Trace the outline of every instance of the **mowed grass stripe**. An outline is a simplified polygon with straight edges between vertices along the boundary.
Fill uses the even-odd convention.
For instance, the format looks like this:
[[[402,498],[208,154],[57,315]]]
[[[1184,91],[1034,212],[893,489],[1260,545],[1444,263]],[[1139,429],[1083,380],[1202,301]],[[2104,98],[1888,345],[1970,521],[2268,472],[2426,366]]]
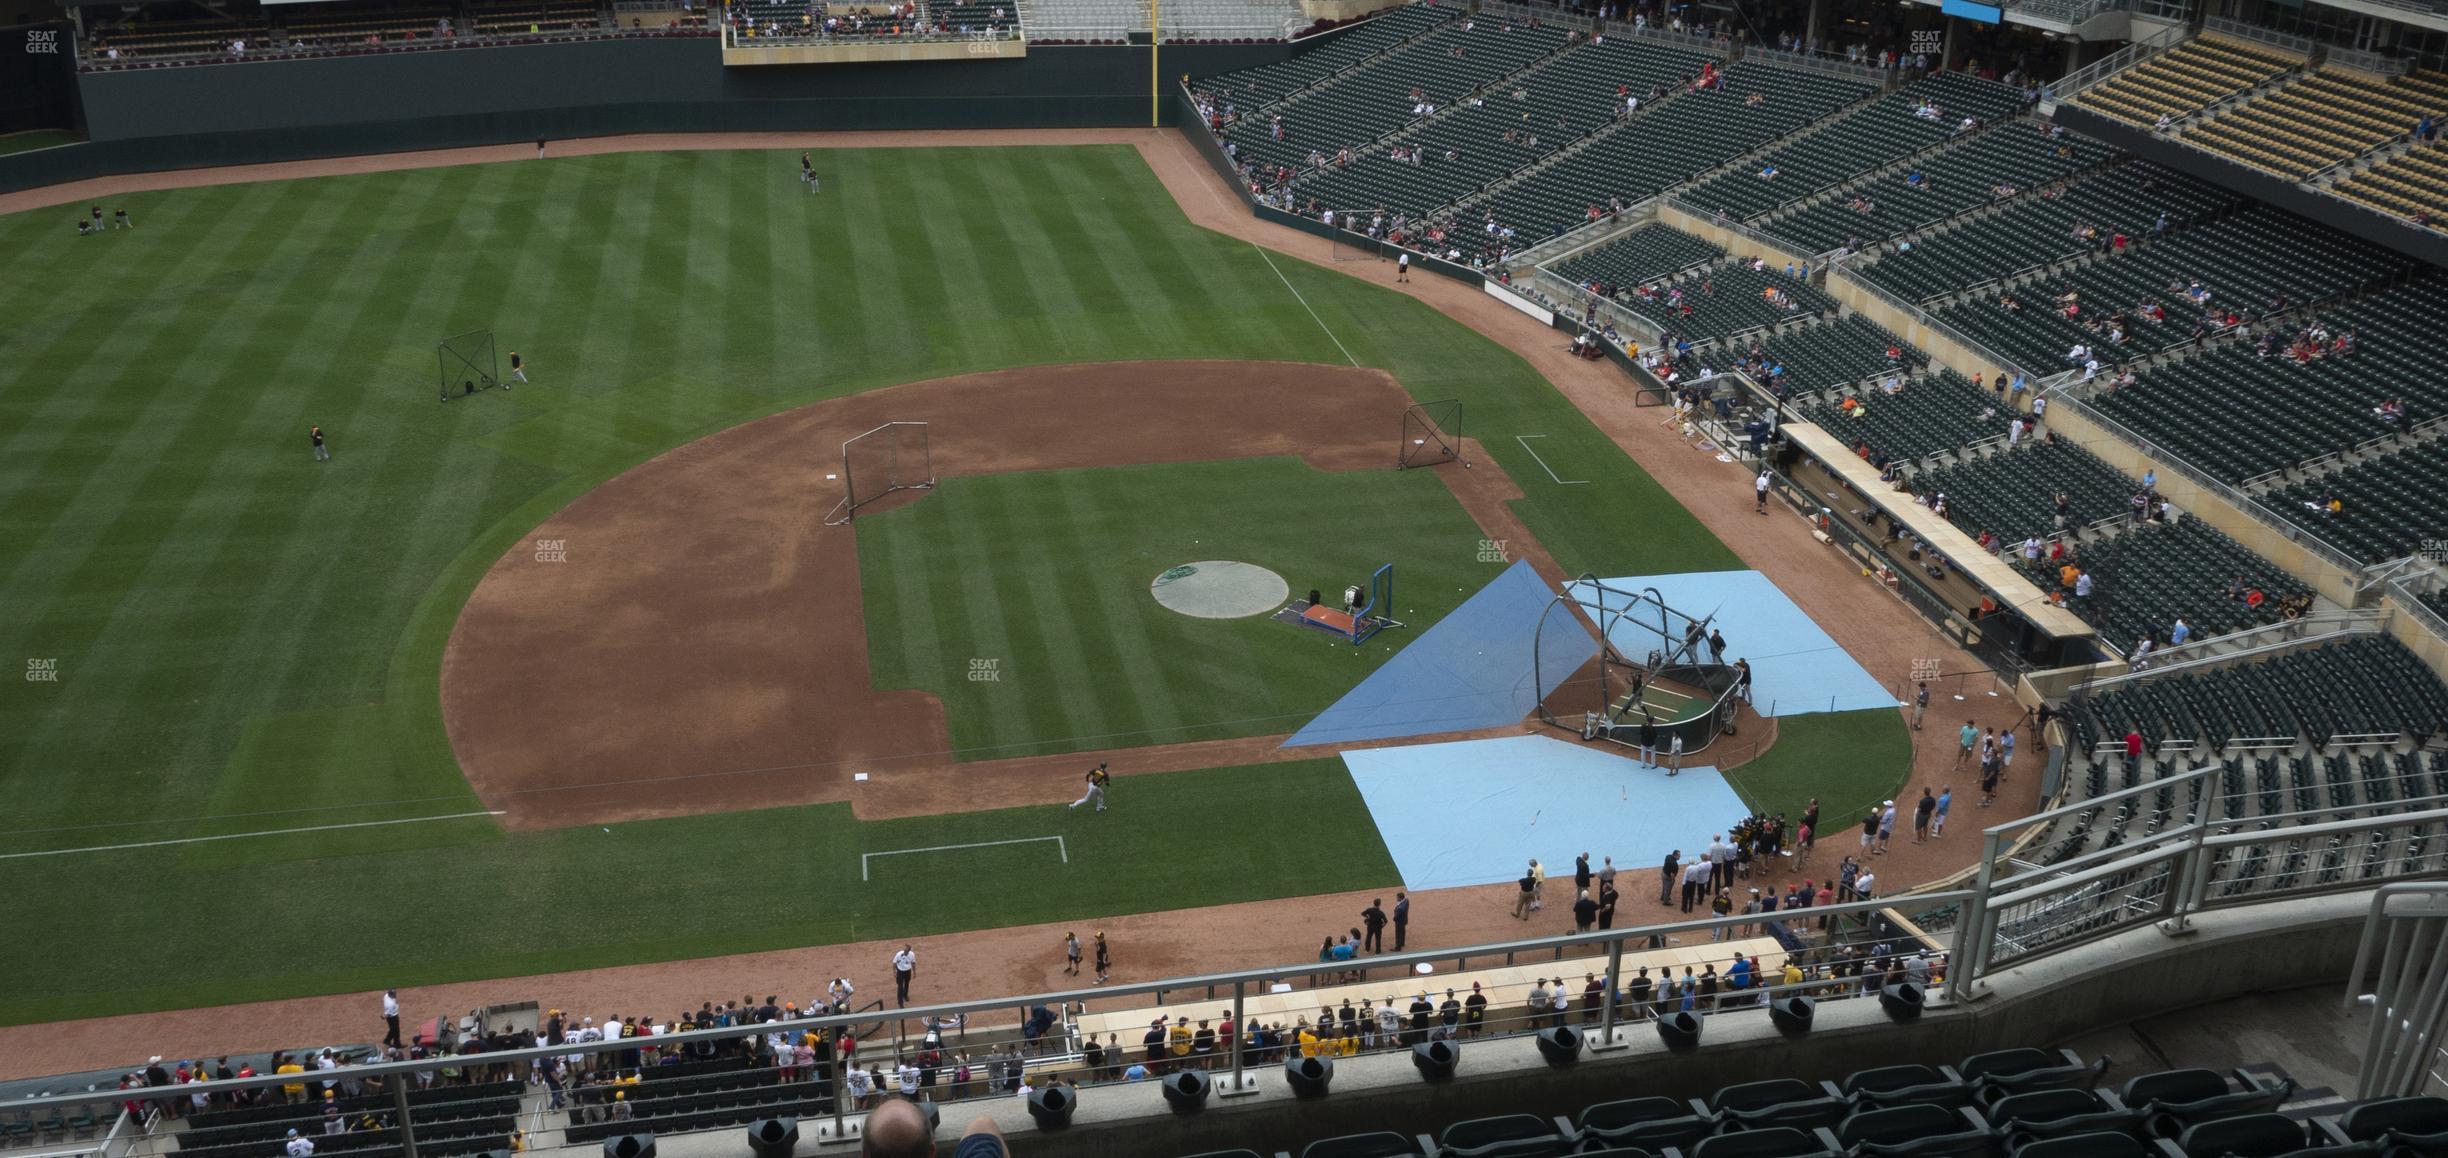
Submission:
[[[297,419],[323,417],[334,460],[313,462],[301,437],[271,457],[270,483],[249,513],[248,535],[280,555],[269,581],[279,595],[249,626],[248,677],[267,690],[263,706],[276,709],[351,704],[377,695],[389,642],[352,631],[352,625],[381,617],[385,579],[401,566],[402,525],[385,520],[383,509],[405,502],[418,520],[448,510],[448,504],[415,504],[415,495],[442,493],[469,480],[448,478],[436,466],[446,455],[414,421],[385,423],[378,414],[430,415],[439,404],[412,382],[379,380],[372,389],[306,388]],[[466,212],[472,178],[465,170],[443,170],[389,217],[413,225],[366,239],[365,267],[378,272],[352,292],[335,288],[330,330],[319,331],[347,351],[387,351],[409,342],[415,303],[424,293],[452,293],[466,285],[465,271],[449,268],[441,256],[457,221],[428,217],[437,205]]]
[[[99,664],[114,647],[144,652],[119,658],[113,668],[150,672],[143,683],[124,692],[131,705],[184,698],[227,679],[267,688],[263,659],[288,660],[237,608],[196,590],[200,576],[250,570],[259,584],[295,573],[276,556],[301,550],[313,537],[297,534],[310,504],[295,492],[304,470],[311,466],[299,402],[331,368],[328,344],[287,319],[311,314],[329,286],[322,280],[345,263],[308,257],[333,245],[349,223],[399,199],[388,190],[359,188],[294,222],[263,255],[267,269],[286,271],[282,280],[267,274],[257,313],[212,324],[226,347],[204,346],[182,362],[178,376],[194,383],[189,397],[198,400],[167,446],[219,447],[219,453],[192,465],[167,452],[139,489],[157,521],[151,535],[172,548],[149,559],[139,586],[189,592],[188,597],[157,609],[167,618],[117,616],[89,654]],[[188,743],[153,753],[177,786],[198,797],[209,794],[220,756],[238,726],[235,702],[216,701]],[[244,365],[269,349],[287,351],[268,379]],[[334,507],[318,522],[346,529],[357,518]],[[309,604],[284,593],[277,603],[294,613]],[[122,607],[142,611],[148,602],[134,599]]]
[[[27,415],[26,426],[7,440],[0,478],[22,473],[31,483],[0,506],[0,529],[47,531],[83,524],[91,514],[79,507],[88,487],[98,487],[95,510],[108,510],[124,476],[105,468],[133,431],[129,404],[136,390],[171,386],[148,362],[160,335],[175,323],[186,302],[154,303],[149,283],[156,278],[199,279],[232,260],[251,227],[278,207],[276,191],[265,186],[233,186],[224,191],[233,204],[215,218],[215,228],[193,233],[174,259],[157,268],[130,261],[111,279],[130,300],[119,313],[104,305],[83,311],[47,343],[22,355],[29,379],[39,373],[50,389],[5,392],[5,396],[44,400],[40,409]],[[23,568],[39,565],[55,576],[63,562],[54,552],[76,551],[91,544],[11,535],[21,549],[14,559],[0,558],[0,590],[17,582]]]
[[[1076,168],[1066,165],[1059,168],[1041,150],[1025,150],[1010,159],[1019,182],[1036,192],[1027,203],[1033,211],[1034,224],[1048,238],[1052,261],[1040,264],[1035,272],[1040,278],[1057,279],[1071,291],[1066,297],[1077,303],[1075,311],[1055,319],[1072,342],[1090,340],[1100,346],[1135,345],[1138,334],[1132,304],[1100,253],[1107,247],[1074,207],[1078,197],[1098,197],[1096,189],[1080,181]],[[1151,300],[1162,301],[1165,293],[1161,285],[1142,285]]]
[[[1159,722],[1160,709],[1151,701],[1156,688],[1145,680],[1149,649],[1140,615],[1110,618],[1100,613],[1095,589],[1064,582],[1062,561],[1101,557],[1106,540],[1088,536],[1130,504],[1111,484],[1114,472],[1072,472],[1033,477],[1024,499],[1042,521],[1067,533],[1016,537],[1029,603],[1049,629],[1036,643],[1046,675],[1062,692],[1040,700],[1059,709],[1059,725],[1039,731],[1040,735],[1102,737],[1093,743],[1134,742]],[[1128,563],[1107,558],[1104,565],[1127,572]]]
[[[719,307],[708,317],[691,310],[685,317],[690,329],[706,337],[712,346],[705,351],[718,369],[720,381],[761,380],[777,362],[778,332],[791,322],[779,309],[786,298],[777,291],[777,205],[786,175],[768,154],[744,150],[723,154],[722,185],[714,194],[728,194],[727,221],[766,223],[768,230],[729,228],[706,240],[707,250],[720,254],[723,264],[718,273]],[[760,324],[755,320],[770,308],[774,324]],[[794,203],[787,208],[798,211],[804,206]]]
[[[878,223],[895,266],[892,297],[878,302],[889,310],[892,319],[882,332],[904,340],[920,340],[927,332],[927,319],[960,315],[963,303],[954,293],[947,277],[946,254],[939,252],[935,223],[919,207],[923,204],[920,183],[911,170],[918,160],[896,151],[884,156],[871,151],[866,158],[871,164],[869,176],[889,205]],[[976,355],[969,347],[977,339],[956,329],[944,335],[953,365],[969,365]]]
[[[1088,625],[1079,646],[1092,673],[1111,667],[1114,679],[1076,682],[1083,711],[1094,714],[1101,706],[1094,684],[1112,682],[1131,689],[1124,713],[1109,713],[1098,723],[1126,743],[1164,743],[1203,738],[1199,724],[1209,723],[1207,681],[1198,675],[1202,657],[1171,642],[1190,623],[1169,612],[1152,613],[1149,585],[1163,569],[1188,560],[1114,559],[1115,583],[1097,586],[1069,585],[1072,621]],[[1079,551],[1101,551],[1104,544],[1146,538],[1166,516],[1161,503],[1151,507],[1142,491],[1146,479],[1153,471],[1121,470],[1069,473],[1058,480],[1068,500],[1063,507],[1079,533]]]
[[[75,526],[87,545],[80,558],[53,581],[51,598],[31,600],[34,620],[43,625],[30,653],[58,658],[68,671],[61,683],[74,688],[75,710],[49,713],[34,722],[29,743],[37,747],[86,745],[88,757],[111,766],[145,767],[168,754],[155,730],[170,725],[154,705],[175,701],[184,682],[174,666],[151,670],[136,657],[104,645],[118,614],[156,592],[135,591],[155,553],[184,547],[164,538],[153,507],[153,491],[191,467],[169,430],[179,411],[205,404],[182,375],[196,346],[244,300],[239,292],[194,299],[170,318],[124,365],[149,357],[159,362],[133,394],[133,422],[117,430],[113,448],[86,478],[60,527]],[[234,232],[228,242],[238,253],[261,254],[311,201],[312,193],[290,185],[271,195],[254,220]],[[111,784],[91,780],[68,782],[59,808],[38,804],[44,816],[74,816],[101,809],[114,794]],[[170,807],[189,807],[202,797],[197,782],[180,779],[178,770],[155,766],[147,780]],[[96,412],[77,425],[100,437],[107,417]]]
[[[955,615],[942,619],[947,626],[959,625],[961,637],[969,642],[968,656],[945,654],[945,670],[951,670],[968,658],[984,658],[998,662],[1001,678],[979,687],[989,694],[986,718],[949,721],[955,748],[988,758],[1019,753],[995,745],[998,738],[1025,735],[1040,725],[1038,697],[1019,691],[1023,683],[1047,684],[1051,674],[1027,658],[1018,643],[1024,637],[1033,641],[1038,627],[1027,607],[1005,604],[1006,532],[1010,510],[994,501],[993,489],[972,483],[971,490],[983,500],[963,505],[951,525],[954,549],[936,565],[949,567],[953,581],[946,585],[956,591]],[[907,581],[905,572],[893,581]]]
[[[915,213],[916,207],[895,200],[892,190],[882,187],[874,170],[878,158],[875,149],[836,152],[842,170],[838,194],[831,187],[816,196],[827,202],[825,227],[842,245],[838,251],[818,250],[819,276],[844,290],[832,299],[837,308],[819,319],[828,362],[844,369],[904,365],[907,345],[915,335],[901,305],[910,294],[903,284],[907,272],[892,221]]]
[[[1147,237],[1150,243],[1120,251],[1136,261],[1136,280],[1165,286],[1168,309],[1138,309],[1142,325],[1151,341],[1196,348],[1217,340],[1218,319],[1232,316],[1224,303],[1255,288],[1257,283],[1234,278],[1232,267],[1214,260],[1220,239],[1210,234],[1165,228],[1158,215],[1179,213],[1160,185],[1150,188],[1155,176],[1133,155],[1095,149],[1077,158],[1078,167],[1107,193],[1096,206],[1117,235]]]
[[[382,508],[409,503],[417,516],[385,533],[351,541],[347,569],[327,568],[299,603],[312,611],[280,625],[282,706],[355,704],[378,696],[394,641],[365,635],[359,648],[333,648],[328,641],[351,639],[350,624],[377,618],[410,599],[438,567],[444,543],[463,542],[501,509],[486,503],[415,503],[415,497],[464,489],[475,495],[491,494],[499,456],[471,444],[438,440],[445,404],[427,402],[418,382],[404,382],[377,392],[357,392],[345,417],[349,429],[381,429],[376,415],[405,410],[413,416],[398,437],[351,442],[346,460],[335,458],[321,483],[342,506],[350,525],[380,526]],[[509,192],[519,172],[505,165],[453,173],[454,181],[435,190],[436,202],[455,196],[459,214],[394,241],[398,248],[383,265],[397,274],[380,279],[349,322],[350,344],[370,348],[422,348],[432,341],[421,319],[434,304],[453,300],[481,313],[501,310],[535,237],[523,228],[532,217]],[[516,391],[450,403],[453,420],[480,406],[507,411],[520,403]],[[286,532],[292,540],[312,543],[311,520]],[[409,301],[410,308],[392,317],[375,302]],[[507,375],[507,343],[502,348],[502,372]]]

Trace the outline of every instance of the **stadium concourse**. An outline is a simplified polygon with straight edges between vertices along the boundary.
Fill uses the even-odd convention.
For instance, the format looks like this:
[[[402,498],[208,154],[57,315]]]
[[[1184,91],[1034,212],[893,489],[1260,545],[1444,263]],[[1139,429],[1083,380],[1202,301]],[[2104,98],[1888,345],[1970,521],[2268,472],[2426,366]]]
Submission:
[[[1558,335],[1471,286],[1423,276],[1395,286],[1519,353],[1754,569],[1772,579],[1868,673],[1897,687],[1921,664],[1952,675],[1980,669],[1900,601],[1860,579],[1858,568],[1820,542],[1800,518],[1760,519],[1752,510],[1747,471],[1695,450],[1636,401],[1616,368],[1574,358]],[[375,994],[361,993],[0,1029],[0,1077],[64,1073],[134,1064],[150,1054],[196,1056],[314,1041],[370,1040],[379,1035]],[[403,991],[413,1017],[496,1002],[533,1000],[567,1009],[670,1011],[835,976],[851,976],[866,993],[889,993],[889,958],[902,942],[874,942],[493,980]],[[1314,952],[1313,936],[1356,924],[1360,910],[1399,887],[1107,920],[1118,981],[1302,961]],[[1193,222],[1296,260],[1338,269],[1326,240],[1256,220],[1176,132],[1151,130],[1068,130],[1001,133],[849,133],[827,141],[845,147],[941,146],[949,144],[1120,143],[1135,147]],[[924,939],[918,999],[979,998],[1062,987],[1061,941],[1067,928],[1037,925]],[[111,178],[0,198],[0,211],[82,201],[117,191],[518,159],[532,151],[504,147]],[[1510,916],[1514,888],[1508,884],[1436,890],[1414,895],[1411,947],[1471,944],[1572,928],[1569,908],[1552,903],[1527,924]],[[1083,764],[1115,753],[1079,753],[1013,763],[1012,774],[963,789],[967,808],[1069,799]],[[1899,833],[1893,852],[1877,861],[1883,895],[1943,877],[1969,864],[1977,845],[1969,838],[1913,845]],[[797,149],[800,136],[740,134],[562,142],[564,154],[702,148]],[[1951,736],[1933,727],[1916,746],[1907,790],[1969,780],[1954,764]],[[1618,927],[1682,915],[1655,901],[1656,864],[1619,863],[1627,879]],[[1978,695],[1933,703],[1933,719],[2006,728],[2020,715],[2011,698]],[[1830,870],[1851,847],[1858,816],[1828,816],[1821,865]],[[2008,785],[2017,812],[2037,803],[2037,772],[2020,772]],[[1687,855],[1739,817],[1689,832]],[[1153,769],[1116,762],[1123,795],[1131,775]],[[1391,266],[1362,270],[1391,280]],[[1547,866],[1569,881],[1569,863]]]

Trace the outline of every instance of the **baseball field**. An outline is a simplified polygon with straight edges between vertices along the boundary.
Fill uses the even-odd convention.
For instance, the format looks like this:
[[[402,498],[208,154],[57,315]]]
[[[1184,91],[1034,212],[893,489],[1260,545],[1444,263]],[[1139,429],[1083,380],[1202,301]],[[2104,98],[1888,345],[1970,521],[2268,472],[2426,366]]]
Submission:
[[[807,194],[784,151],[638,152],[193,188],[120,198],[135,227],[79,237],[65,208],[0,216],[0,366],[0,656],[26,670],[0,697],[0,881],[19,934],[0,940],[0,1025],[1305,896],[1398,883],[1393,864],[1340,760],[1277,758],[1272,746],[1518,557],[1557,577],[1730,570],[1736,557],[1519,356],[1394,289],[1197,228],[1127,146],[820,149],[823,193]],[[1147,597],[1166,568],[1195,559],[1250,560],[1304,587],[1338,588],[1391,561],[1405,627],[1358,648],[1267,620],[1189,620]],[[1763,807],[1891,792],[1912,757],[1894,712],[1792,718],[1738,789]],[[828,529],[841,436],[879,418],[929,421],[940,484],[925,496]],[[480,328],[523,357],[530,382],[437,404],[436,341]],[[1392,471],[1404,404],[1458,398],[1477,470]],[[1091,753],[1117,761],[1128,824],[1078,825],[1026,760],[1077,770]]]

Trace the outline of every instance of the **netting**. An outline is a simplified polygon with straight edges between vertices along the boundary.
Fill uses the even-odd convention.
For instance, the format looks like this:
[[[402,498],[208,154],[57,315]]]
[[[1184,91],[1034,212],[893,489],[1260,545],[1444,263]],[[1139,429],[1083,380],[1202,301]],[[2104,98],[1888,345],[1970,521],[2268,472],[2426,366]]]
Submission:
[[[440,401],[449,401],[453,396],[470,394],[499,385],[493,331],[477,330],[444,339],[437,344]]]
[[[900,490],[932,488],[936,480],[932,466],[927,422],[890,422],[843,442],[841,476],[844,494],[827,523],[838,524],[850,522],[860,508]]]
[[[1462,404],[1456,399],[1412,405],[1403,414],[1401,442],[1398,449],[1398,468],[1406,469],[1457,460],[1461,457]]]

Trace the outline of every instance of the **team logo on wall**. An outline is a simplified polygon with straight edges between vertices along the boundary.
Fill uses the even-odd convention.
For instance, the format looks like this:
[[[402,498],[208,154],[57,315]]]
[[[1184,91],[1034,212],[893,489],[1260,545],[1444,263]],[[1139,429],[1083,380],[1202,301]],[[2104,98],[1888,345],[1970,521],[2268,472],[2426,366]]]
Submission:
[[[26,51],[30,54],[58,54],[59,49],[58,30],[29,30],[27,34]]]

